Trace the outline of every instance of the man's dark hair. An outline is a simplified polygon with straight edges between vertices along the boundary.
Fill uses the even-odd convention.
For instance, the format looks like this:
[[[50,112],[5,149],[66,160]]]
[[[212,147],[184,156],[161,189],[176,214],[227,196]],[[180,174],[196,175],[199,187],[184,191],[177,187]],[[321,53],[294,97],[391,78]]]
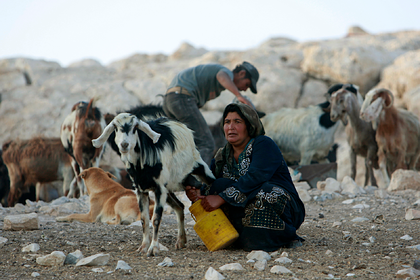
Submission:
[[[250,81],[251,79],[251,74],[240,64],[236,66],[232,71],[234,73],[238,73],[242,70],[245,70],[246,73],[245,78],[249,79]]]
[[[232,112],[236,112],[245,122],[248,133],[250,133],[251,125],[247,118],[244,115],[241,111],[237,104],[230,104],[228,105],[227,105],[224,111],[223,117],[223,121],[222,126],[224,125],[224,121],[228,113]]]

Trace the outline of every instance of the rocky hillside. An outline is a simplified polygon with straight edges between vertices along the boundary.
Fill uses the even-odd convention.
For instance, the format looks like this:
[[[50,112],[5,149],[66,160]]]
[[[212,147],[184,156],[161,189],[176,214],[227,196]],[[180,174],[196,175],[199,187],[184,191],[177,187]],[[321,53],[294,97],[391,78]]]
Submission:
[[[263,43],[256,48],[243,51],[209,51],[184,43],[172,54],[168,56],[161,54],[136,54],[105,66],[94,60],[83,60],[64,67],[53,61],[35,60],[23,57],[0,60],[0,91],[1,95],[0,116],[0,145],[8,140],[17,138],[26,139],[40,134],[50,137],[58,137],[61,123],[70,112],[72,105],[81,100],[88,100],[93,97],[98,97],[97,106],[105,113],[113,113],[124,110],[141,103],[160,103],[167,87],[174,75],[182,69],[202,63],[219,63],[233,69],[235,65],[245,60],[251,62],[259,69],[258,95],[246,92],[258,109],[269,113],[283,107],[303,107],[324,101],[324,94],[330,85],[336,83],[353,83],[360,86],[362,94],[375,87],[384,87],[389,89],[396,95],[396,105],[404,107],[420,116],[420,30],[380,34],[350,33],[344,38],[324,41],[298,42],[285,38],[273,38]],[[225,91],[221,97],[208,103],[202,110],[210,125],[219,119],[224,106],[232,100],[233,95]],[[348,163],[345,155],[339,158],[339,178],[348,175]],[[341,133],[337,133],[337,142],[342,142],[339,153],[346,153],[346,145]],[[113,155],[108,155],[107,160],[113,160]]]

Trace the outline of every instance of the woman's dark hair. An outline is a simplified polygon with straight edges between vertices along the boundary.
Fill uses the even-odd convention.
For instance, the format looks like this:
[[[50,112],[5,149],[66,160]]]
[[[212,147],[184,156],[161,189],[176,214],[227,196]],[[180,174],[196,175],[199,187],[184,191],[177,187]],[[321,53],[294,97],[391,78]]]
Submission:
[[[224,121],[228,113],[233,112],[237,112],[241,119],[243,119],[245,122],[248,133],[249,134],[250,134],[251,124],[241,111],[237,104],[232,103],[227,105],[224,111],[222,121],[222,128],[224,125]]]
[[[240,64],[236,66],[232,71],[234,73],[238,73],[242,70],[245,70],[245,78],[249,79],[250,81],[251,79],[251,74]]]

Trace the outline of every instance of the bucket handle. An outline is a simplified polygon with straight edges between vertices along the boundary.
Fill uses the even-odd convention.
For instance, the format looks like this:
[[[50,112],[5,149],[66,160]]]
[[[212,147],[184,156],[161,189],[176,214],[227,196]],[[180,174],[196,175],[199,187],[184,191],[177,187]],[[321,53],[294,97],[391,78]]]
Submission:
[[[191,213],[190,212],[191,216],[195,222],[197,222],[195,216]]]

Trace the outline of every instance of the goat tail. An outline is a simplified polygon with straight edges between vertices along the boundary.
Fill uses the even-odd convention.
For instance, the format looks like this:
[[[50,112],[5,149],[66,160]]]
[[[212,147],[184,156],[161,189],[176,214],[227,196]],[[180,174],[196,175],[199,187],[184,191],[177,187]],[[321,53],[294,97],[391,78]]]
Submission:
[[[138,128],[148,135],[153,141],[154,144],[157,143],[161,135],[162,134],[157,133],[151,129],[151,127],[145,122],[139,119],[137,119],[137,124]]]
[[[105,128],[102,133],[97,139],[93,139],[92,142],[93,146],[96,148],[98,148],[102,146],[107,140],[111,134],[114,130],[114,121],[111,121]]]

